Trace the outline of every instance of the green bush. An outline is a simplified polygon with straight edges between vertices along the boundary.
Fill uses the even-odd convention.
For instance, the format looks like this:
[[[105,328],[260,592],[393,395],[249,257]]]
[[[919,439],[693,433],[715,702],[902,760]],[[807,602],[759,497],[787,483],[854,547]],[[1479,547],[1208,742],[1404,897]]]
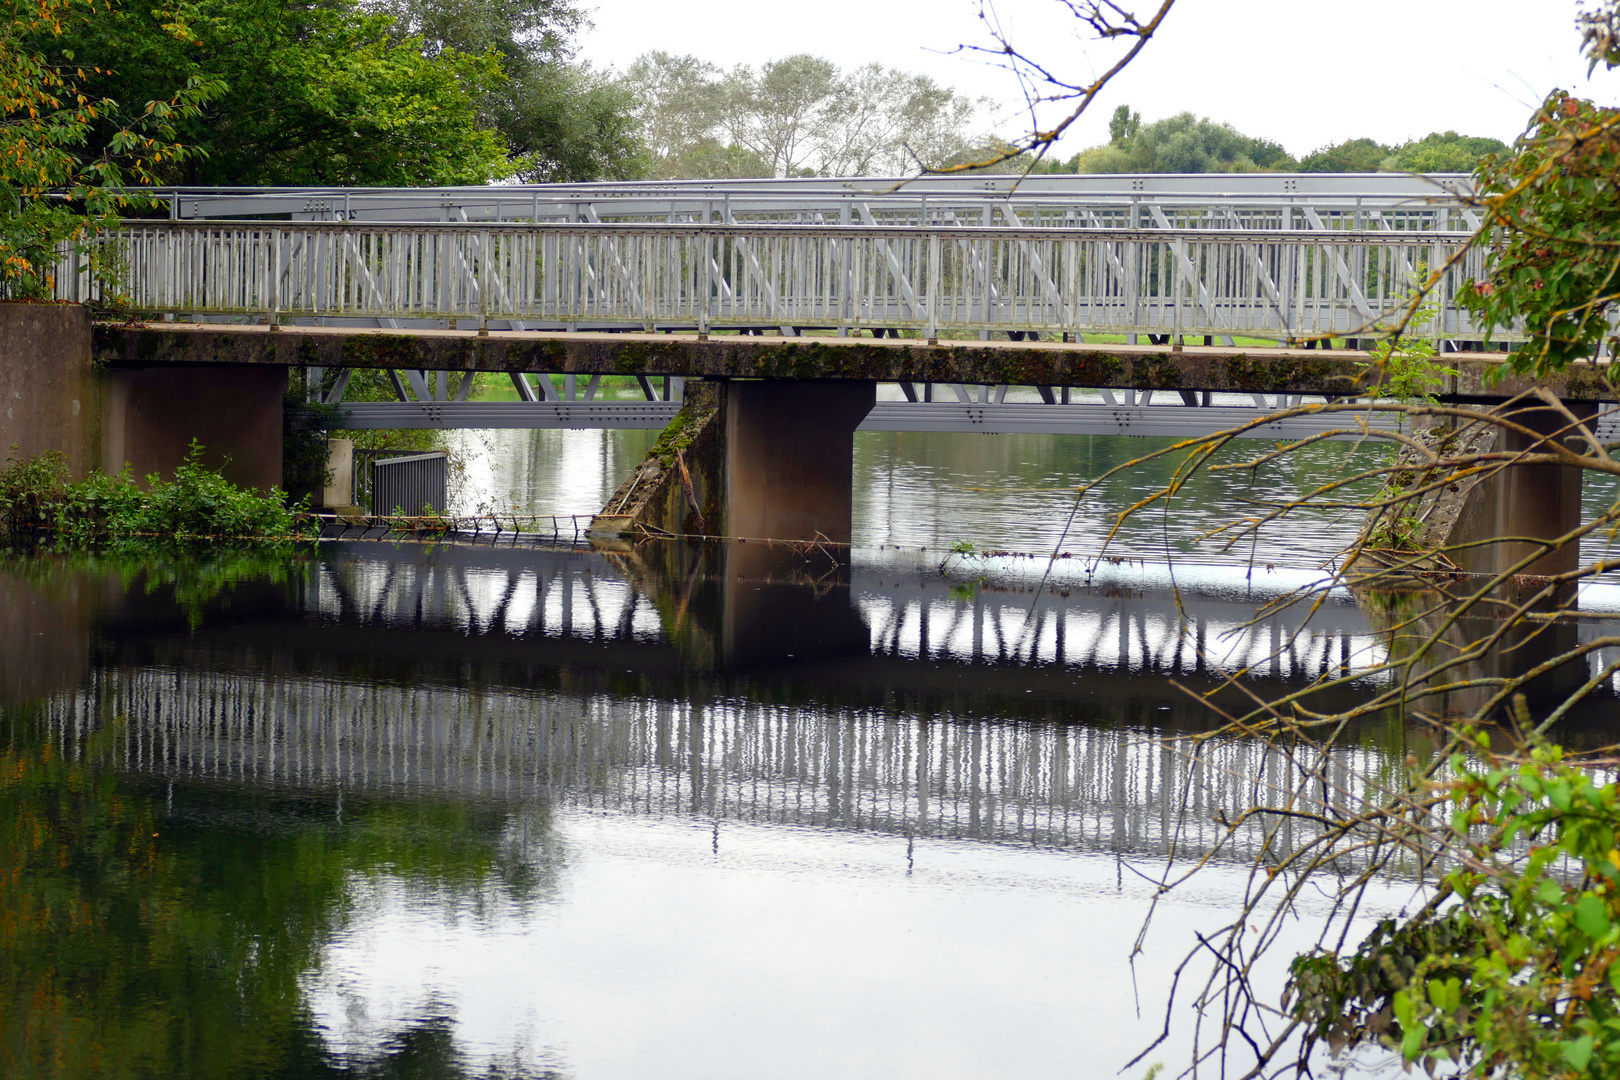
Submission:
[[[297,535],[295,513],[278,487],[263,495],[252,489],[242,489],[200,463],[203,447],[194,440],[171,482],[150,474],[143,490],[126,469],[115,476],[96,472],[80,482],[73,482],[59,451],[48,451],[30,459],[10,458],[8,466],[0,475],[0,532],[9,539],[37,536],[77,543],[94,543],[140,538],[187,540],[203,538],[262,540],[287,538]]]

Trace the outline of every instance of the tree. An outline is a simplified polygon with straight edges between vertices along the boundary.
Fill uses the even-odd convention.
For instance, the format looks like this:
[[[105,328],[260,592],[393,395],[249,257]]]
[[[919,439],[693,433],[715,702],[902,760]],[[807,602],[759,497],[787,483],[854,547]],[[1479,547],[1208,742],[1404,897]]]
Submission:
[[[726,73],[693,57],[653,52],[636,59],[623,81],[637,101],[635,115],[652,175],[666,177],[833,175],[898,175],[917,170],[919,163],[938,164],[991,141],[972,130],[984,103],[965,97],[927,77],[871,64],[846,72],[824,59],[806,55],[789,56],[754,68],[743,64]]]
[[[1352,173],[1381,171],[1384,161],[1394,152],[1391,148],[1369,138],[1361,138],[1321,147],[1300,160],[1300,171],[1314,173]]]
[[[529,182],[571,182],[601,179],[633,179],[642,175],[646,164],[635,132],[633,95],[618,80],[574,59],[572,38],[587,25],[584,15],[568,0],[376,0],[375,9],[393,16],[395,40],[417,39],[429,57],[454,52],[470,56],[494,55],[504,78],[484,86],[474,95],[481,121],[500,132],[513,159],[513,174]]]
[[[929,164],[943,162],[970,148],[974,123],[983,103],[959,95],[926,76],[885,69],[874,63],[843,75],[837,96],[835,121],[827,134],[820,171],[832,175],[904,175]]]
[[[1493,138],[1461,136],[1454,131],[1432,133],[1420,140],[1405,144],[1395,149],[1382,166],[1387,171],[1430,173],[1455,172],[1473,172],[1487,156],[1507,153],[1510,148],[1505,144]]]
[[[758,155],[776,176],[791,176],[810,166],[831,136],[840,88],[837,68],[829,61],[802,53],[766,63],[757,71],[743,64],[729,72],[722,85],[723,125],[736,142]]]
[[[1133,112],[1128,105],[1122,104],[1116,108],[1109,122],[1110,145],[1122,145],[1134,137],[1141,128],[1140,112]]]
[[[637,57],[622,81],[634,101],[634,117],[648,162],[649,173],[656,178],[707,178],[729,172],[712,173],[710,163],[690,160],[697,148],[704,145],[706,155],[716,148],[723,154],[725,149],[713,136],[724,110],[715,90],[721,73],[714,65],[691,56],[678,56],[658,50]]]
[[[1297,165],[1278,143],[1242,134],[1232,127],[1186,112],[1142,126],[1139,116],[1121,105],[1110,124],[1111,143],[1081,152],[1076,159],[1074,171],[1086,173],[1156,172],[1169,173],[1292,171]]]
[[[108,18],[110,9],[91,0],[38,0],[17,7],[0,35],[0,299],[38,299],[52,296],[59,245],[69,244],[90,261],[90,272],[106,280],[110,268],[100,265],[90,241],[99,225],[133,202],[120,191],[127,182],[146,183],[178,164],[195,158],[198,151],[177,139],[177,129],[191,120],[220,89],[217,81],[196,73],[187,78],[170,71],[148,85],[149,95],[118,99],[97,93],[94,85],[102,74],[90,59],[76,55],[68,43],[94,16],[98,21]],[[160,31],[176,43],[190,40],[189,26],[173,18]],[[121,102],[145,102],[132,110]]]
[[[368,13],[351,0],[184,0],[174,11],[111,10],[63,35],[63,43],[86,66],[85,93],[120,100],[152,100],[177,79],[220,88],[204,106],[172,121],[178,140],[200,151],[181,160],[166,159],[149,179],[201,185],[389,185],[482,183],[510,172],[503,138],[481,120],[478,102],[504,79],[496,54],[471,55],[447,48],[432,52],[419,37],[397,38],[391,15]],[[88,135],[93,145],[108,145],[116,133],[101,123]],[[177,21],[188,29],[182,38],[167,28]]]
[[[1476,243],[1487,247],[1491,256],[1488,275],[1461,294],[1459,302],[1475,311],[1489,327],[1506,327],[1521,319],[1533,340],[1510,357],[1513,370],[1541,375],[1563,369],[1575,361],[1594,358],[1599,345],[1606,342],[1612,357],[1620,342],[1608,320],[1620,295],[1620,112],[1555,90],[1537,110],[1527,131],[1509,155],[1487,157],[1478,167],[1476,203],[1487,217]],[[1620,58],[1608,51],[1600,57],[1608,66],[1620,66]]]
[[[512,175],[527,182],[577,182],[608,179],[638,179],[647,175],[647,163],[633,116],[634,98],[622,82],[585,64],[556,64],[535,68],[503,84],[485,101],[497,129],[506,137],[512,157]]]

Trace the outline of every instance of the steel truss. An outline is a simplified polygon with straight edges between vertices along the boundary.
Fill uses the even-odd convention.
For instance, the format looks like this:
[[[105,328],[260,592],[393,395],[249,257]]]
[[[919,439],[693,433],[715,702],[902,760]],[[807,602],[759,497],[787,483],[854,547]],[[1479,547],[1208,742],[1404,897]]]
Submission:
[[[1409,331],[1433,339],[1480,340],[1481,330],[1453,300],[1462,283],[1483,273],[1484,251],[1469,247],[1471,232],[1404,229],[1180,229],[1159,213],[1156,228],[860,225],[504,224],[407,225],[268,222],[131,222],[100,237],[103,257],[124,269],[119,298],[134,311],[175,316],[358,325],[531,330],[621,329],[660,330],[774,329],[787,335],[819,330],[848,334],[864,329],[909,335],[1107,335],[1287,341],[1329,336],[1372,336],[1404,312],[1415,284],[1450,263],[1431,293],[1434,304]],[[98,291],[76,253],[64,250],[56,281],[59,299],[94,300]],[[1509,342],[1520,335],[1499,331],[1492,339]]]

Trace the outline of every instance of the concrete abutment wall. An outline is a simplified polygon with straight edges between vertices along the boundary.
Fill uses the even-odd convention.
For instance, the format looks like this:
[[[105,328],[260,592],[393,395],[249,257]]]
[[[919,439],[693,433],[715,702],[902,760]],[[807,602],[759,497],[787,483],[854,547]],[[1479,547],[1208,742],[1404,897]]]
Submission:
[[[109,367],[93,362],[91,320],[88,310],[78,305],[0,303],[0,446],[24,459],[52,449],[61,452],[73,476],[80,477],[97,468],[113,474],[128,465],[138,478],[155,472],[170,477],[194,438],[205,446],[204,462],[237,484],[267,490],[282,483],[282,404],[288,379],[286,366],[249,367],[237,364]]]
[[[48,450],[59,450],[74,476],[80,477],[103,464],[101,446],[104,387],[91,360],[91,320],[85,308],[65,304],[0,303],[0,450],[26,460]]]

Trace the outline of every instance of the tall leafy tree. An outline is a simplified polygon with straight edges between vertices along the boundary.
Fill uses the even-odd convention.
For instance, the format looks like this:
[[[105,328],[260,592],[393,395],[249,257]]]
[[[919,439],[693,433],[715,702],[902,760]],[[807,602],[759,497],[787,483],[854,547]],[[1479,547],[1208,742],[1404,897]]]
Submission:
[[[450,52],[495,57],[504,78],[482,88],[475,96],[480,119],[502,135],[513,159],[513,174],[532,182],[638,178],[645,172],[646,162],[632,115],[635,103],[628,88],[609,74],[575,61],[573,39],[585,25],[584,14],[568,0],[373,0],[372,9],[392,15],[397,38],[415,38],[430,57]]]
[[[1119,107],[1110,124],[1111,143],[1081,152],[1074,161],[1074,171],[1087,173],[1162,172],[1189,173],[1214,172],[1289,171],[1296,169],[1296,162],[1276,142],[1246,135],[1227,125],[1186,112],[1145,125],[1127,106]]]
[[[650,174],[662,179],[731,176],[724,147],[714,135],[725,110],[716,88],[721,73],[715,65],[692,56],[682,56],[656,50],[639,56],[626,72],[623,83],[636,102],[634,115],[645,151]],[[740,175],[766,175],[764,163],[755,158],[747,163],[753,170]],[[744,164],[740,153],[736,163]]]
[[[1447,172],[1471,172],[1489,155],[1506,154],[1510,148],[1506,144],[1493,138],[1463,136],[1454,131],[1432,133],[1419,140],[1395,148],[1382,167],[1391,171],[1430,173]]]
[[[176,79],[211,84],[219,91],[209,102],[172,122],[177,138],[201,152],[150,170],[153,179],[200,185],[285,184],[405,185],[483,182],[509,173],[505,142],[479,115],[478,98],[505,79],[495,54],[474,55],[448,48],[429,50],[421,38],[396,36],[391,15],[367,12],[350,0],[181,0],[173,8],[111,10],[63,34],[63,45],[86,65],[85,92],[118,100],[151,100]],[[113,135],[104,124],[90,136],[106,141]],[[182,37],[170,32],[175,23],[188,28]]]
[[[1381,169],[1385,160],[1392,154],[1393,149],[1370,138],[1359,138],[1318,148],[1300,161],[1300,171],[1318,173],[1340,173],[1375,172]]]
[[[992,140],[973,132],[984,103],[961,95],[927,77],[871,64],[845,71],[823,58],[800,54],[765,63],[758,68],[743,64],[725,73],[696,58],[653,51],[637,59],[623,81],[637,99],[636,117],[652,174],[668,177],[835,175],[899,175],[938,165]]]

